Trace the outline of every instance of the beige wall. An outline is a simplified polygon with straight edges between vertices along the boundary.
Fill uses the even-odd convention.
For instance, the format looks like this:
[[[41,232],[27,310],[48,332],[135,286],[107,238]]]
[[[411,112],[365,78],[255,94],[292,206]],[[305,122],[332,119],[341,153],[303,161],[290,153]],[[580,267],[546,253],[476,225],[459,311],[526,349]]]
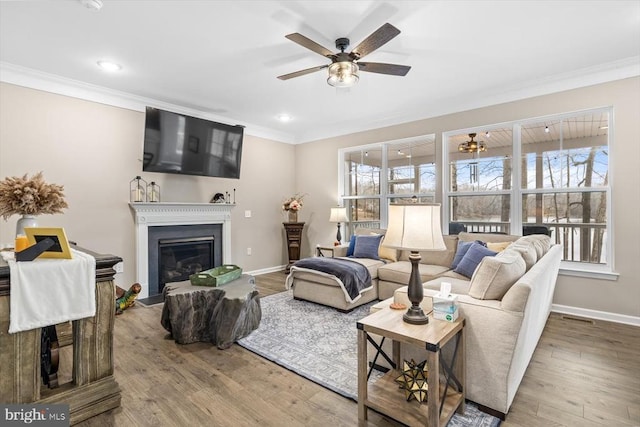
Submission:
[[[436,133],[437,158],[441,158],[442,132],[509,121],[612,105],[614,109],[613,127],[614,141],[611,147],[610,179],[612,187],[615,270],[620,275],[618,281],[612,281],[563,276],[559,278],[554,299],[555,304],[633,316],[640,316],[640,188],[640,104],[640,78],[631,78],[610,83],[543,96],[409,123],[401,125],[332,138],[301,145],[296,148],[296,161],[299,166],[296,178],[298,191],[309,192],[308,203],[304,208],[316,213],[308,213],[307,248],[319,243],[330,243],[335,237],[335,224],[328,223],[329,208],[335,204],[338,196],[337,181],[337,152],[340,148],[398,139],[432,133]]]
[[[236,190],[236,205],[232,214],[232,261],[242,266],[245,271],[255,271],[285,264],[286,256],[283,240],[281,201],[294,192],[294,146],[246,135],[244,142],[240,180],[148,173],[142,173],[141,161],[144,125],[144,113],[105,105],[3,83],[0,87],[0,179],[43,171],[46,181],[63,185],[69,208],[61,215],[44,215],[39,218],[39,226],[63,226],[69,239],[89,249],[121,256],[124,260],[124,273],[116,275],[116,284],[127,288],[135,279],[135,261],[134,220],[128,204],[129,181],[136,175],[160,183],[163,201],[186,202],[208,202],[214,193]],[[0,218],[0,244],[6,245],[14,242],[16,215],[5,221]],[[252,210],[252,218],[245,218],[244,210]],[[248,246],[252,248],[252,256],[246,256]]]

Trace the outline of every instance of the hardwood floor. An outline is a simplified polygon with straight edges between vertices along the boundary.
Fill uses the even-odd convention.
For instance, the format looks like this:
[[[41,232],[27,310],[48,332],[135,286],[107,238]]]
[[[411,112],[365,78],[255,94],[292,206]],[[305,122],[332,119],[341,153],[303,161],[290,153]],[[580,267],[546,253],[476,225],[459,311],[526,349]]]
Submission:
[[[85,421],[80,426],[324,426],[354,426],[358,424],[356,403],[303,378],[236,345],[227,350],[219,350],[206,342],[180,346],[170,339],[160,324],[161,305],[145,307],[138,304],[116,317],[115,334],[115,376],[122,390],[122,407]],[[640,328],[598,321],[594,323],[568,319],[552,314],[503,426],[640,426]],[[264,296],[282,291],[285,276],[281,271],[256,277],[260,293]],[[368,426],[395,426],[399,425],[370,411]]]

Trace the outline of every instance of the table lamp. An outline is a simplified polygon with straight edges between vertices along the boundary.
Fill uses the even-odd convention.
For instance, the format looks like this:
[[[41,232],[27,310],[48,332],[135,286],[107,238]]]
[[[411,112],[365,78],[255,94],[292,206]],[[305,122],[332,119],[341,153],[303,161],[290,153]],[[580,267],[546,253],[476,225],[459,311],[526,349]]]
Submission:
[[[337,223],[337,232],[336,239],[339,244],[341,244],[341,237],[342,239],[340,228],[342,222],[348,222],[347,214],[345,207],[336,207],[331,209],[330,217],[329,221]]]
[[[446,249],[441,230],[440,211],[440,204],[424,204],[412,203],[410,204],[393,204],[389,206],[388,226],[382,245],[389,247],[404,250],[409,250],[411,253],[409,257],[412,267],[408,285],[408,298],[412,305],[403,316],[404,321],[411,324],[428,324],[428,317],[420,306],[424,294],[418,266],[421,257],[418,251],[438,251]]]

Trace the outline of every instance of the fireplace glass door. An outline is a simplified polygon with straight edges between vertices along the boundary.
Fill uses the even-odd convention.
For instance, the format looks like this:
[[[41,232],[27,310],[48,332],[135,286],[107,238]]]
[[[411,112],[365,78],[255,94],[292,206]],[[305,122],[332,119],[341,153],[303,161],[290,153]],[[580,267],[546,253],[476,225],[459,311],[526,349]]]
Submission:
[[[159,246],[158,268],[159,276],[159,292],[161,293],[166,283],[177,282],[189,280],[189,276],[196,273],[213,268],[214,252],[214,237],[200,237],[194,238],[159,239]]]

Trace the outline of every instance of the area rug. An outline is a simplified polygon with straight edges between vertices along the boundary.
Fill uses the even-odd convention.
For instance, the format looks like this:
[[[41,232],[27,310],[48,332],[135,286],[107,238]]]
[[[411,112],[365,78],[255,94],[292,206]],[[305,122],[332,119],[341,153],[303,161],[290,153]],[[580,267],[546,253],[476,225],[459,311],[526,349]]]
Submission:
[[[247,349],[333,391],[353,400],[357,401],[357,336],[356,321],[368,315],[371,303],[359,307],[346,314],[326,306],[293,299],[291,290],[261,298],[262,317],[260,327],[247,337],[240,340],[238,344]],[[456,414],[449,423],[448,427],[497,427],[500,423],[500,419],[479,411],[473,404],[467,404],[464,417]]]

